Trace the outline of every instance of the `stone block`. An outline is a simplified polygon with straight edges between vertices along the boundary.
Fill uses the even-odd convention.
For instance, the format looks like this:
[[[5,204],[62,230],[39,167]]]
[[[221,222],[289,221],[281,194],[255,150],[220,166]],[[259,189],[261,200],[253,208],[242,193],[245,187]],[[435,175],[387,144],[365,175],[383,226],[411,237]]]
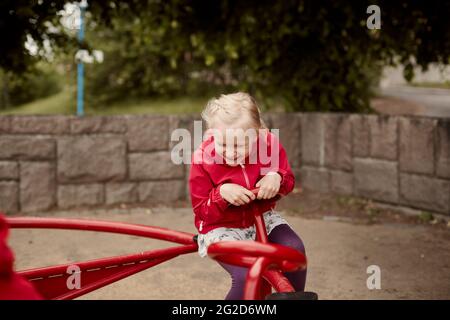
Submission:
[[[47,162],[36,162],[29,161],[20,163],[20,199],[21,211],[26,212],[44,211],[53,208],[56,203],[56,192],[55,167],[53,163]]]
[[[183,178],[184,176],[183,165],[177,165],[172,162],[170,152],[166,151],[157,151],[159,152],[145,153],[137,153],[129,154],[129,174],[131,180],[155,180],[170,179]]]
[[[353,177],[352,173],[341,171],[331,170],[330,173],[330,191],[337,194],[342,195],[352,195],[353,193]]]
[[[17,181],[0,181],[0,213],[4,214],[8,214],[15,213],[19,211],[19,187]]]
[[[18,180],[19,176],[18,163],[15,161],[0,161],[0,180]]]
[[[170,202],[175,201],[181,200],[185,199],[185,184],[184,180],[169,180],[167,181],[154,181],[140,182],[138,187],[139,197],[139,202],[162,203],[160,202],[170,204]]]
[[[25,116],[12,116],[11,121],[11,132],[14,133],[44,134],[61,134],[69,132],[69,121],[70,117],[63,115],[54,115],[50,116],[42,115],[35,115],[29,116],[23,115]]]
[[[446,214],[450,214],[450,181],[442,179],[431,178],[426,176],[410,174],[400,174],[400,187],[401,203],[410,206],[432,211],[440,212]]]
[[[126,165],[126,144],[123,138],[112,136],[102,136],[85,135],[81,136],[66,137],[58,139],[58,181],[63,183],[84,182],[119,181],[126,179],[127,170]]]
[[[105,189],[105,200],[106,204],[134,203],[138,202],[138,187],[136,183],[128,183],[110,183],[106,184]]]
[[[398,201],[398,176],[397,163],[389,161],[383,160],[368,159],[354,158],[354,187],[355,195],[386,202],[395,203]]]
[[[352,125],[352,141],[353,157],[368,157],[370,153],[370,139],[369,122],[370,116],[357,114],[352,114],[350,117],[350,121]]]
[[[433,119],[406,117],[399,118],[400,134],[399,163],[401,172],[432,174],[434,173],[434,155],[435,151],[434,146],[434,142],[435,130],[437,121]]]
[[[347,115],[342,115],[329,114],[323,115],[324,121],[325,136],[324,134],[325,144],[324,165],[329,168],[345,170],[352,170],[352,151],[351,128],[351,123]]]
[[[450,178],[450,119],[440,119],[438,125],[437,131],[438,135],[436,149],[437,147],[437,155],[436,172],[437,176],[445,178]]]
[[[23,136],[15,136],[5,135],[0,137],[0,159],[13,159],[15,160],[22,159],[43,160],[55,158],[55,141],[50,138]]]
[[[128,147],[131,152],[144,151],[166,150],[169,148],[170,132],[170,124],[168,116],[154,116],[141,115],[137,116],[127,116],[127,131]]]
[[[86,116],[80,117],[72,118],[70,122],[70,129],[72,133],[76,134],[99,133],[126,133],[127,127],[125,117],[121,116]]]
[[[92,206],[99,205],[104,203],[104,186],[101,184],[88,184],[84,185],[80,184],[81,185],[59,185],[57,195],[58,202],[58,206],[63,209],[78,207]]]
[[[325,152],[324,139],[325,132],[323,120],[323,115],[316,113],[304,113],[301,118],[301,150],[303,165],[309,165],[320,166],[324,164],[324,156]]]
[[[397,143],[398,145],[397,129],[398,119],[394,116],[370,116],[369,119],[370,141],[370,156],[375,158],[389,160],[397,160]]]
[[[330,192],[330,178],[329,171],[323,168],[318,168],[302,166],[301,171],[301,185],[304,189],[308,190],[317,191],[325,193]]]
[[[11,116],[7,116],[8,115],[4,116],[0,116],[0,133],[9,133],[10,131],[10,120]]]
[[[271,129],[279,129],[279,137],[281,143],[285,149],[291,166],[294,167],[301,165],[302,150],[301,127],[301,115],[296,113],[270,113],[271,125]]]

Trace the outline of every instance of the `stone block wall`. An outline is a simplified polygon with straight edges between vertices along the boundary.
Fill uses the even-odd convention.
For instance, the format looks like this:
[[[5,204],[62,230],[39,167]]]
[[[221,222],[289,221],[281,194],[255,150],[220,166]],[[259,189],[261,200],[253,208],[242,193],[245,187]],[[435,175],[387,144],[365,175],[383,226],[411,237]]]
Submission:
[[[122,116],[101,116],[80,118],[73,116],[0,116],[0,210],[8,213],[43,211],[56,208],[68,208],[129,203],[168,203],[187,199],[187,186],[188,166],[173,164],[170,158],[170,151],[174,143],[169,140],[174,128],[184,128],[193,133],[193,121],[200,118],[196,115],[168,116],[144,115]],[[269,127],[280,129],[280,138],[287,151],[293,170],[304,188],[322,192],[359,196],[386,203],[404,206],[446,214],[450,214],[450,120],[430,118],[345,114],[300,113],[274,113],[263,115]]]
[[[168,202],[185,199],[186,194],[185,171],[184,166],[173,164],[170,159],[169,141],[171,128],[179,127],[179,116],[135,116],[89,117],[79,118],[71,116],[2,116],[0,120],[0,211],[11,212],[28,212],[43,211],[55,208],[67,208],[116,204],[123,203]]]
[[[346,195],[353,195],[367,198],[386,203],[446,214],[450,214],[450,120],[418,117],[405,117],[372,115],[324,114],[302,114],[302,163],[301,172],[303,186],[309,189]]]

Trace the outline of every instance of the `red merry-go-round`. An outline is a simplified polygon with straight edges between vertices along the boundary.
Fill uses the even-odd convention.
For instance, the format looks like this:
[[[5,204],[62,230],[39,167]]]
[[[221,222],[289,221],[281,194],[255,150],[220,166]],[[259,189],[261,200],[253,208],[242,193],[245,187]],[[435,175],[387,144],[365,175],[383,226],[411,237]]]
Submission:
[[[55,229],[92,231],[129,235],[167,241],[179,244],[172,247],[119,256],[110,257],[19,271],[17,273],[31,283],[38,292],[42,298],[62,300],[73,299],[179,256],[197,251],[197,235],[158,227],[117,222],[82,219],[49,218],[33,217],[6,217],[7,223],[11,229],[24,228]],[[264,221],[262,215],[255,213],[256,241],[224,241],[211,244],[208,248],[208,256],[218,261],[249,268],[244,293],[244,299],[248,300],[263,299],[317,299],[317,295],[311,292],[296,292],[289,281],[282,273],[305,268],[307,263],[306,257],[295,249],[277,244],[269,243]],[[73,288],[67,285],[67,279],[73,274],[67,271],[73,266],[77,266],[76,271],[82,274],[82,281],[79,287]],[[252,191],[257,194],[258,189]]]

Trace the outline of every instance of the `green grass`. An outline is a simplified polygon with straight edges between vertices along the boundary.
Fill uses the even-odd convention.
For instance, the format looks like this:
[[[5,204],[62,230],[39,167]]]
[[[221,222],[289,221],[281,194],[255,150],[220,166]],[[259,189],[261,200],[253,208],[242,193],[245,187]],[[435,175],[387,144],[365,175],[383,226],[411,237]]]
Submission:
[[[168,99],[144,99],[136,101],[126,101],[110,105],[110,106],[94,110],[95,112],[87,111],[88,114],[99,114],[103,115],[120,114],[142,114],[146,113],[169,114],[200,113],[209,98],[201,98],[179,97],[178,98]]]
[[[116,103],[99,108],[93,108],[85,104],[85,113],[89,115],[139,114],[153,113],[160,114],[172,114],[197,113],[202,110],[208,98],[201,98],[181,97],[172,99],[166,98],[133,100]],[[0,111],[0,114],[76,114],[76,104],[74,91],[69,88],[66,88],[59,93],[46,98],[37,100],[8,110]]]
[[[5,110],[1,110],[0,114],[68,114],[73,113],[72,110],[71,105],[76,105],[70,101],[71,93],[69,89],[65,89],[60,92],[54,95],[28,103],[12,108]]]

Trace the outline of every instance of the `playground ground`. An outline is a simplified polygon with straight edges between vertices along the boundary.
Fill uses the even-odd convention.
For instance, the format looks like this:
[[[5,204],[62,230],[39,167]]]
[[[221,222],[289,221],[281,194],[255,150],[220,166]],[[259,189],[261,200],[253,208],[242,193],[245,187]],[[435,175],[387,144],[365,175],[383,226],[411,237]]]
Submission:
[[[302,237],[306,246],[309,262],[307,290],[318,292],[320,299],[450,299],[450,229],[447,222],[421,217],[413,217],[386,209],[379,209],[372,204],[349,198],[335,199],[320,198],[316,195],[303,195],[302,210],[292,210],[294,204],[298,207],[295,197],[280,206],[291,225]],[[229,287],[231,281],[225,271],[215,262],[207,258],[202,259],[196,253],[179,257],[82,297],[81,299],[223,299]],[[165,242],[120,235],[73,231],[50,230],[12,230],[9,242],[16,254],[16,269],[22,269],[137,252],[172,245]],[[120,221],[159,226],[194,233],[192,212],[187,206],[167,207],[121,207],[115,208],[82,209],[36,214],[56,217],[71,217]],[[366,270],[371,264],[381,267],[381,289],[369,290],[366,285],[367,275]]]

